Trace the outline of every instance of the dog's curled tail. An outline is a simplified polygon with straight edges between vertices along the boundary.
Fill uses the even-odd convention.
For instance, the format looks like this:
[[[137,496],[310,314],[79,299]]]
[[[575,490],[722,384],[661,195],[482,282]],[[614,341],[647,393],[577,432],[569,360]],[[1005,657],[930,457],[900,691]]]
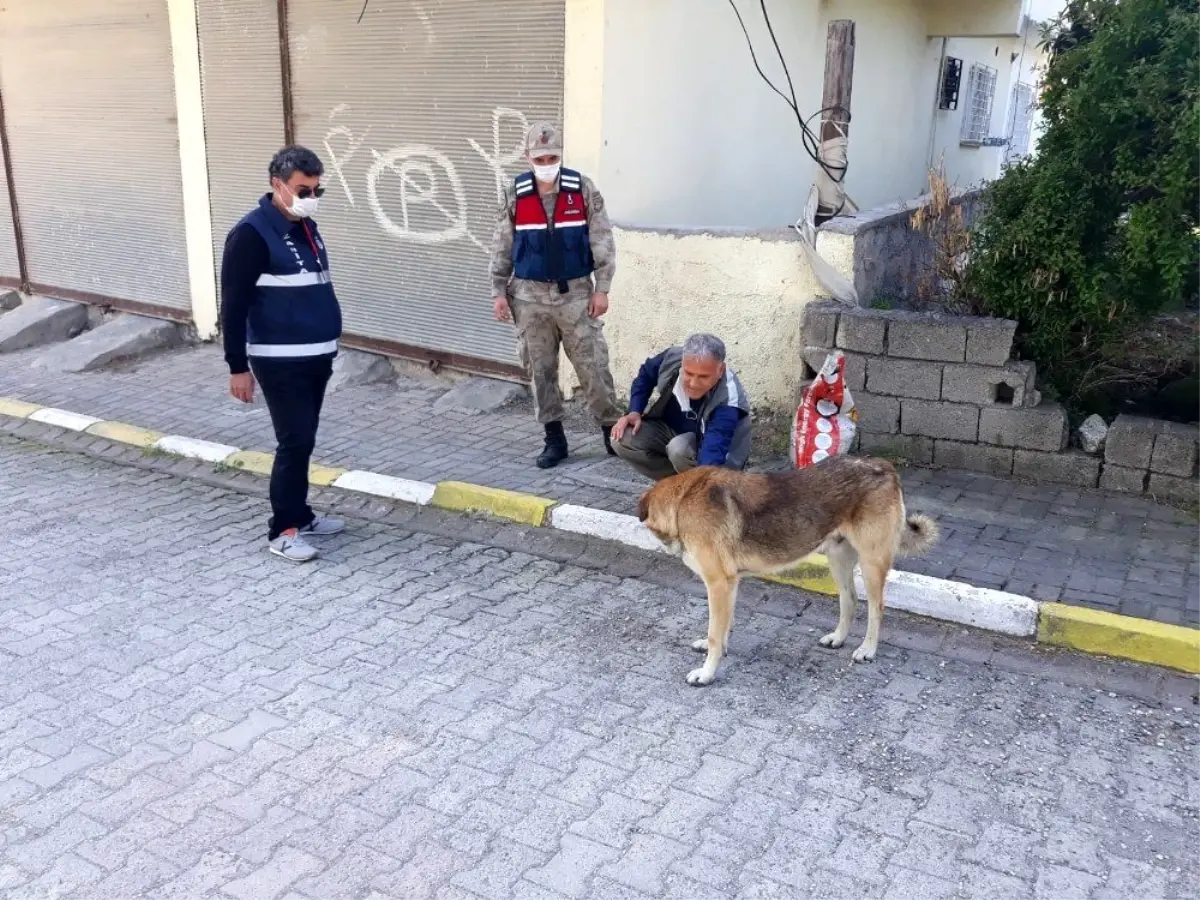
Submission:
[[[935,521],[928,516],[917,514],[907,515],[901,534],[898,550],[900,556],[919,556],[925,553],[937,542],[940,533],[939,528]]]

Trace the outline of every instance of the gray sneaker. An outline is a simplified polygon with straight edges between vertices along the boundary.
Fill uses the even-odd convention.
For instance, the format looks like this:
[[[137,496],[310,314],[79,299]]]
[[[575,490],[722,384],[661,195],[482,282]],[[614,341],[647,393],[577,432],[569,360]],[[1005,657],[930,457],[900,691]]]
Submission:
[[[319,555],[318,550],[297,534],[291,533],[284,533],[268,543],[270,552],[292,562],[301,563],[313,560]]]
[[[298,530],[300,535],[309,536],[325,536],[337,534],[344,530],[345,525],[343,521],[327,515],[317,515],[310,524]]]

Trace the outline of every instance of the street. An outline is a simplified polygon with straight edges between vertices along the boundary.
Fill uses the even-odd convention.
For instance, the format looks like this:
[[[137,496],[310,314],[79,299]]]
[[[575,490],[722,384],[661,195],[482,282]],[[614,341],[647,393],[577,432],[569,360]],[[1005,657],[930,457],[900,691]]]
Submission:
[[[833,601],[774,587],[748,590],[735,622],[730,656],[710,689],[690,688],[683,677],[697,660],[688,646],[704,629],[704,602],[697,594],[468,540],[357,520],[310,566],[293,566],[265,553],[265,501],[178,477],[0,438],[0,486],[5,522],[0,557],[0,895],[10,898],[527,898],[915,897],[1194,898],[1200,878],[1200,714],[1180,676],[1163,704],[1137,689],[1158,672],[1060,653],[888,613],[877,662],[852,666],[849,653],[815,646],[836,615]]]

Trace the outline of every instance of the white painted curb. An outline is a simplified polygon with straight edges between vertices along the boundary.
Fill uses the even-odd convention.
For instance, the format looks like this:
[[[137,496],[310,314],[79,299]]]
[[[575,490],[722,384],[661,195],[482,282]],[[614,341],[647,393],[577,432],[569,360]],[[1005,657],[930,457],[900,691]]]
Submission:
[[[644,550],[666,553],[666,548],[636,517],[577,505],[564,504],[552,508],[550,515],[550,525],[556,529],[615,541]]]
[[[81,432],[102,420],[97,418],[55,408],[46,407],[37,410],[28,416],[30,420],[71,430]]]
[[[1033,598],[908,572],[894,571],[889,576],[886,601],[890,607],[927,617],[1020,637],[1036,635],[1039,605]],[[546,524],[558,530],[614,541],[637,549],[661,553],[669,552],[636,517],[570,504],[552,506]],[[332,487],[422,506],[431,504],[437,485],[353,469],[333,480]],[[176,435],[165,436],[153,445],[163,452],[219,464],[240,448]],[[28,415],[29,420],[80,432],[104,420],[47,406]],[[856,575],[856,586],[861,599],[865,594],[861,575]]]
[[[212,463],[221,463],[234,453],[239,452],[239,448],[212,442],[175,435],[166,435],[153,445],[155,449],[181,456],[200,460]]]
[[[432,500],[436,487],[432,484],[358,470],[352,470],[344,473],[332,482],[332,487],[359,492],[423,506],[428,505]]]
[[[894,569],[888,579],[885,600],[888,607],[940,620],[958,623],[990,631],[1024,637],[1036,635],[1039,604],[1029,597]],[[865,598],[865,589],[861,574],[856,574],[856,587],[860,598]]]

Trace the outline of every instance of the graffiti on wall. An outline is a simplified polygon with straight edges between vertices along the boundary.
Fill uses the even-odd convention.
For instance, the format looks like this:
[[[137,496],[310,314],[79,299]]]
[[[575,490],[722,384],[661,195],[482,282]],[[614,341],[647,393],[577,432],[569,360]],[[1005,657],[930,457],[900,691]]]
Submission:
[[[486,253],[490,247],[470,230],[469,199],[457,167],[449,155],[428,144],[408,143],[382,151],[366,145],[372,126],[356,132],[341,118],[352,110],[348,104],[340,104],[331,111],[323,144],[334,178],[353,209],[363,200],[382,231],[397,240],[423,244],[441,244],[465,239]],[[492,112],[491,142],[487,147],[472,138],[466,138],[467,145],[479,156],[494,179],[495,204],[502,202],[504,188],[511,177],[506,170],[523,157],[523,137],[529,126],[525,114],[509,107],[495,107]],[[360,194],[350,175],[349,166],[365,147],[371,158]],[[503,134],[521,135],[515,142],[505,144]]]

